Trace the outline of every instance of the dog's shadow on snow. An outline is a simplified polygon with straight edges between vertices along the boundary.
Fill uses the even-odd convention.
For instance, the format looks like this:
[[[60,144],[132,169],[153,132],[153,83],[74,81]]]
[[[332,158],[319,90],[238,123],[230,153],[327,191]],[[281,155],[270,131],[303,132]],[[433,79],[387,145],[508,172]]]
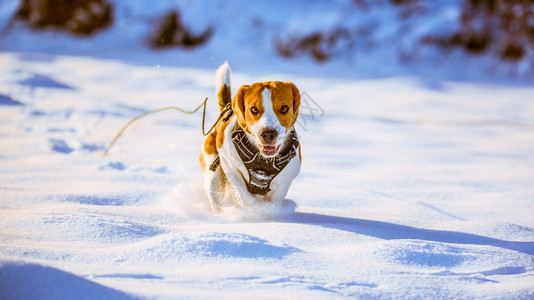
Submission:
[[[410,239],[437,242],[457,244],[492,246],[517,251],[531,255],[534,255],[534,242],[516,242],[497,239],[474,234],[452,231],[424,229],[386,222],[334,216],[312,213],[296,212],[284,218],[280,221],[294,223],[315,225],[323,227],[337,229],[387,240],[405,240]]]

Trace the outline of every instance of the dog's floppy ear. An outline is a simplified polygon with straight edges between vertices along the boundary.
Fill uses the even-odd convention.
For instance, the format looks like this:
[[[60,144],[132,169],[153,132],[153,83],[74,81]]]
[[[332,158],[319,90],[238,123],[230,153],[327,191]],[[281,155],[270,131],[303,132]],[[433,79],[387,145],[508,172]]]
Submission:
[[[293,111],[294,119],[296,120],[298,116],[299,109],[300,103],[300,93],[298,89],[291,81],[286,81],[285,84],[290,86],[293,96]]]
[[[234,97],[232,101],[232,108],[234,112],[236,115],[237,121],[240,127],[244,130],[246,129],[245,110],[244,96],[249,87],[249,85],[244,85],[238,90],[237,94]]]

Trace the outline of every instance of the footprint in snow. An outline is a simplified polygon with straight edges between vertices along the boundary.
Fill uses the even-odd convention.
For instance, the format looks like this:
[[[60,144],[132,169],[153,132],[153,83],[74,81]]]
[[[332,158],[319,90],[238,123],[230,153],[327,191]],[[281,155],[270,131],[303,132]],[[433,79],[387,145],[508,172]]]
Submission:
[[[11,106],[19,106],[24,105],[24,104],[6,95],[2,94],[0,94],[0,105]]]
[[[61,89],[74,90],[74,88],[70,86],[57,81],[52,78],[43,75],[37,74],[32,74],[31,76],[25,79],[20,80],[17,82],[19,85],[26,86],[30,87],[31,89],[40,88],[48,88]]]
[[[100,147],[96,144],[82,144],[80,149],[86,151],[93,152],[97,151],[102,148]]]
[[[64,140],[51,138],[49,141],[50,148],[52,151],[64,154],[69,154],[75,150],[79,150],[89,152],[93,152],[97,151],[101,149],[97,144],[85,144],[87,143],[82,144],[78,147],[74,148],[70,146]],[[114,169],[124,170],[127,167],[118,162],[119,165],[115,165],[118,163],[109,163],[113,165],[109,166]],[[54,129],[48,131],[54,133],[57,132],[74,132],[74,129]]]
[[[65,154],[68,154],[74,151],[74,149],[69,146],[65,141],[58,139],[49,139],[50,146],[52,151]]]
[[[101,170],[108,169],[116,170],[118,171],[122,171],[126,169],[127,167],[126,165],[119,161],[110,161],[109,163],[105,165],[100,167]]]

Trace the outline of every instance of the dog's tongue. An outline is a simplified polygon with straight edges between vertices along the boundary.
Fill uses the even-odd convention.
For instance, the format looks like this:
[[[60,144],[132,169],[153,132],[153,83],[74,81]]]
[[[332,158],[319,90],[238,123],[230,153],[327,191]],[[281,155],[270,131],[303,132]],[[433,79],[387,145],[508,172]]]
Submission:
[[[279,146],[262,145],[262,149],[264,153],[270,155],[274,154],[278,150],[280,146],[278,145]]]
[[[265,146],[264,144],[263,149],[264,151],[268,151],[270,152],[275,151],[277,147],[275,146]]]

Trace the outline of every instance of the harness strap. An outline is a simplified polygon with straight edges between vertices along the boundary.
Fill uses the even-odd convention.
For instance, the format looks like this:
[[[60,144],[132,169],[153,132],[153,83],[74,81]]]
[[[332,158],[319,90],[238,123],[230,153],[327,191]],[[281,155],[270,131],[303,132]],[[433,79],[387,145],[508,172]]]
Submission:
[[[293,128],[289,134],[289,139],[284,147],[277,156],[270,158],[266,158],[260,154],[258,149],[249,141],[244,130],[236,122],[232,132],[232,141],[235,148],[246,168],[249,175],[249,181],[247,184],[247,188],[250,193],[264,195],[270,191],[270,183],[287,165],[296,155],[299,143],[298,138]],[[208,169],[214,171],[220,166],[220,159],[218,156]]]
[[[220,164],[220,159],[218,155],[217,157],[212,163],[209,167],[209,170],[213,172],[215,172],[217,168],[218,168]]]

